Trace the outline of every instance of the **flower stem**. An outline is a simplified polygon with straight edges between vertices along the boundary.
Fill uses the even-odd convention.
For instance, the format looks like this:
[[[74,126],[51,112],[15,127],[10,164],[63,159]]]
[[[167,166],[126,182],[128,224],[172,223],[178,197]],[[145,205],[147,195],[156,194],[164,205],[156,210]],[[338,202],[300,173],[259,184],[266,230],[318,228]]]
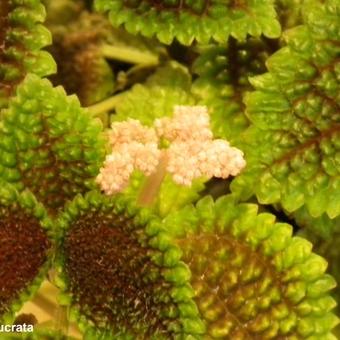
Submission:
[[[104,57],[108,59],[113,59],[129,63],[136,64],[140,64],[157,65],[159,62],[158,55],[155,54],[149,51],[142,51],[129,47],[125,46],[121,46],[103,45],[101,50]]]
[[[166,169],[168,160],[166,152],[163,152],[160,158],[159,164],[158,165],[156,171],[152,174],[146,179],[145,183],[140,192],[137,200],[138,204],[144,207],[148,207],[152,206],[156,199],[160,190],[160,188],[166,174]]]
[[[55,309],[54,319],[55,325],[54,325],[56,333],[62,338],[62,335],[65,334],[67,335],[69,332],[69,322],[68,313],[69,315],[68,307],[64,306],[57,306],[56,311]]]
[[[103,101],[88,107],[87,109],[89,110],[91,114],[95,116],[99,116],[110,111],[116,107],[122,100],[122,99],[125,95],[124,91],[121,93],[117,94]]]

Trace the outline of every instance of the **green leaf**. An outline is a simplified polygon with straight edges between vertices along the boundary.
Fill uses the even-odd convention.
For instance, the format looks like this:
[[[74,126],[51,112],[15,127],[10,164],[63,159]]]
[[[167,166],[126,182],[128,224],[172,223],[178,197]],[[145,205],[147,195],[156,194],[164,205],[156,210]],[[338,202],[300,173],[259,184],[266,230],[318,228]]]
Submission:
[[[281,25],[283,30],[296,26],[302,23],[302,12],[301,14],[303,3],[305,2],[302,0],[279,0],[277,3],[277,11]]]
[[[101,49],[106,36],[110,34],[111,28],[107,22],[105,26],[106,18],[96,14],[90,14],[85,12],[67,25],[63,26],[53,26],[49,27],[53,35],[53,44],[49,49],[56,61],[58,68],[58,72],[50,78],[54,85],[62,85],[68,94],[77,94],[80,101],[83,106],[89,106],[98,102],[106,98],[112,94],[114,90],[115,81],[113,72],[108,62],[104,57]]]
[[[67,97],[62,88],[53,88],[49,80],[42,80],[36,76],[30,74],[17,89],[17,96],[10,101],[8,110],[3,110],[3,123],[1,127],[0,153],[1,177],[14,184],[20,190],[26,188],[30,189],[45,206],[52,211],[62,207],[66,200],[73,198],[78,193],[85,192],[94,186],[93,178],[97,175],[105,154],[105,141],[101,133],[102,127],[99,121],[91,117],[87,111],[81,108],[79,102],[75,96]]]
[[[49,19],[46,24],[53,34],[53,44],[50,49],[58,65],[58,73],[50,78],[55,85],[63,85],[68,94],[76,93],[83,105],[90,106],[105,99],[117,90],[121,90],[131,85],[129,77],[133,70],[129,70],[127,74],[120,71],[117,76],[117,83],[112,70],[118,70],[122,67],[116,62],[132,63],[143,62],[158,63],[158,56],[161,50],[159,45],[141,37],[136,37],[121,29],[113,28],[105,15],[80,10],[81,5],[69,0],[63,3],[57,4],[53,1],[48,8]],[[60,23],[57,19],[58,15],[62,18]],[[66,20],[70,13],[74,12],[71,17]]]
[[[39,0],[30,0],[23,2],[20,0],[2,0],[0,6],[0,25],[1,29],[0,34],[0,108],[7,106],[8,99],[14,92],[16,87],[23,79],[28,72],[43,76],[50,75],[56,71],[56,65],[51,56],[46,52],[40,50],[51,43],[51,36],[48,30],[40,24],[45,19],[45,11],[44,7]]]
[[[329,294],[329,290],[335,287],[335,280],[330,276],[325,274],[327,263],[323,258],[311,252],[312,245],[303,238],[291,236],[292,229],[289,225],[275,222],[275,217],[268,213],[258,214],[256,204],[236,204],[234,196],[221,197],[216,204],[207,198],[199,202],[192,213],[198,218],[198,228],[192,228],[187,224],[186,215],[182,214],[183,226],[181,231],[171,225],[171,214],[167,217],[165,226],[173,236],[173,242],[177,244],[183,254],[182,259],[188,266],[191,271],[190,283],[195,291],[194,300],[206,328],[205,338],[248,339],[259,338],[277,339],[281,337],[304,338],[326,339],[332,337],[331,330],[339,323],[332,311],[336,304]],[[177,223],[181,223],[180,212],[175,212]],[[227,219],[221,213],[223,208],[226,213],[231,212]]]
[[[184,338],[186,332],[195,337],[202,333],[204,326],[200,320],[196,306],[192,300],[193,292],[188,283],[191,273],[187,265],[180,261],[181,251],[177,246],[171,244],[172,236],[161,227],[150,235],[147,231],[145,224],[160,224],[157,218],[144,209],[138,208],[134,202],[124,196],[108,197],[96,192],[91,192],[84,196],[79,196],[67,205],[64,212],[60,214],[57,225],[63,229],[62,246],[56,262],[59,277],[58,282],[74,316],[80,327],[87,334],[91,334],[91,339],[135,338],[140,336],[150,339]],[[137,216],[149,216],[143,220]]]
[[[301,231],[299,234],[307,239],[314,244],[314,251],[318,254],[322,256],[327,260],[329,264],[327,272],[335,278],[338,283],[340,279],[340,272],[339,268],[340,254],[339,250],[340,244],[340,239],[339,228],[336,228],[333,232],[331,236],[323,234],[321,234],[320,230],[322,231],[320,224],[320,219],[314,219],[315,223],[311,227],[309,226]],[[340,288],[338,284],[333,293],[334,298],[339,302],[340,294]],[[339,218],[334,220],[334,227],[339,227]],[[318,285],[320,290],[325,283],[320,282]],[[336,310],[338,317],[340,314],[340,310],[338,305]],[[299,222],[299,219],[296,220]],[[329,233],[329,230],[326,231]]]
[[[128,32],[135,34],[140,33],[148,37],[155,36],[163,43],[170,44],[175,37],[181,43],[187,45],[191,44],[195,38],[199,43],[208,43],[211,38],[219,42],[224,42],[230,35],[239,40],[245,40],[247,34],[258,37],[262,34],[273,39],[281,34],[280,25],[276,17],[273,1],[269,0],[225,2],[221,3],[211,2],[204,0],[192,1],[188,0],[179,2],[170,0],[154,1],[135,1],[115,0],[111,1],[103,0],[96,0],[95,5],[97,10],[109,13],[110,20],[115,27],[123,24]]]
[[[186,68],[175,62],[172,62],[162,67],[143,84],[137,84],[129,91],[124,96],[123,100],[118,103],[116,109],[116,115],[111,116],[113,121],[123,121],[129,118],[139,120],[142,124],[150,126],[154,123],[155,119],[167,116],[172,116],[175,105],[194,105],[195,101],[190,94],[191,80],[191,76]]]
[[[19,311],[24,302],[30,299],[38,289],[41,283],[44,279],[50,266],[52,255],[52,236],[50,228],[51,222],[44,207],[37,201],[33,194],[26,190],[20,195],[13,186],[1,180],[0,183],[1,188],[0,193],[0,237],[1,241],[0,268],[1,291],[0,308],[0,322],[3,324],[11,324],[14,320],[15,313]]]
[[[302,228],[302,235],[307,228],[306,233],[310,232],[314,233],[320,237],[325,240],[330,240],[337,231],[339,231],[340,221],[340,216],[333,219],[330,219],[326,213],[325,213],[320,216],[316,218],[312,217],[308,212],[305,206],[292,213],[291,216],[296,222],[298,226]]]
[[[198,180],[194,181],[190,187],[187,187],[176,184],[169,175],[166,175],[162,183],[155,203],[154,204],[155,208],[155,212],[160,216],[165,217],[169,212],[174,210],[179,209],[190,203],[197,201],[201,195],[199,193],[204,190],[204,185],[203,180]]]
[[[276,42],[262,39],[249,38],[244,42],[237,42],[234,38],[230,38],[226,44],[220,46],[208,45],[199,49],[200,55],[195,61],[193,69],[195,73],[200,77],[194,82],[192,91],[198,98],[201,103],[208,106],[211,116],[211,124],[215,136],[225,138],[229,141],[238,145],[244,138],[242,133],[247,127],[249,123],[248,119],[244,113],[243,97],[246,91],[253,89],[248,80],[249,77],[263,73],[265,70],[265,61],[275,50]]]
[[[247,168],[233,186],[234,190],[241,195],[242,183],[247,183],[247,190],[256,194],[260,202],[264,204],[280,203],[287,212],[293,212],[305,205],[312,217],[318,217],[325,213],[332,219],[340,214],[340,164],[338,158],[340,144],[339,85],[340,64],[339,57],[340,25],[339,2],[328,0],[324,4],[309,2],[304,9],[305,25],[294,28],[284,34],[287,45],[267,60],[269,73],[250,79],[257,90],[249,93],[245,99],[248,116],[253,125],[246,152]]]

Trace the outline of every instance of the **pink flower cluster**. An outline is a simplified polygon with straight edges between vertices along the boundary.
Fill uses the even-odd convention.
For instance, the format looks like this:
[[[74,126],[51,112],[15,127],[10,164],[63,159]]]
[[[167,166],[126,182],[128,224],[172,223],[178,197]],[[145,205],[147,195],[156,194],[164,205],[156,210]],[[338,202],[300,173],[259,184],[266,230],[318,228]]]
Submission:
[[[178,184],[190,186],[194,179],[202,177],[210,178],[214,177],[225,178],[236,175],[246,166],[242,151],[229,145],[227,141],[220,139],[214,140],[210,127],[208,109],[203,106],[176,106],[173,118],[164,118],[155,120],[154,128],[145,127],[137,120],[130,119],[126,121],[113,123],[109,137],[112,153],[108,155],[96,181],[106,193],[110,195],[123,190],[128,184],[130,176],[136,168],[148,176],[155,172],[160,161],[162,153],[167,155],[162,158],[167,160],[166,169],[172,176],[173,180]],[[168,149],[159,149],[158,145],[160,138],[164,138],[171,143]]]
[[[101,169],[96,181],[104,192],[109,195],[122,191],[128,184],[130,176],[135,169],[142,171],[147,176],[154,172],[158,164],[161,152],[158,148],[158,138],[154,129],[143,126],[138,120],[129,119],[123,122],[116,122],[112,124],[112,128],[109,134],[109,141],[112,148],[112,153],[106,157],[104,165]]]
[[[197,141],[204,141],[211,140],[213,136],[210,126],[210,118],[206,106],[175,106],[173,119],[167,117],[155,120],[154,125],[158,135],[159,136],[163,137],[172,142],[185,142],[194,140]]]

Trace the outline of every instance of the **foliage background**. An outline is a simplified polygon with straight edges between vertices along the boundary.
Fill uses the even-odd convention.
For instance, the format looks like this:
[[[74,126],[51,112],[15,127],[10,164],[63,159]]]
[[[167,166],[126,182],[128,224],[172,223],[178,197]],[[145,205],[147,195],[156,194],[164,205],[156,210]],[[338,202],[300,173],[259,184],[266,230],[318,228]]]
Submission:
[[[10,183],[19,191],[29,189],[54,217],[78,194],[85,194],[96,186],[93,181],[107,152],[101,126],[108,128],[111,122],[134,118],[149,126],[155,118],[172,115],[173,105],[205,104],[209,108],[214,136],[226,139],[245,152],[247,167],[240,176],[226,180],[197,181],[190,189],[179,188],[166,177],[153,210],[155,214],[167,221],[179,220],[186,223],[180,209],[191,202],[204,212],[213,210],[214,203],[204,203],[210,195],[216,200],[226,194],[233,199],[228,206],[248,204],[256,206],[259,213],[275,215],[278,223],[290,223],[293,227],[293,235],[305,238],[313,244],[313,251],[328,260],[327,272],[340,282],[339,258],[340,220],[340,0],[220,1],[149,1],[97,0],[94,4],[90,1],[44,1],[48,16],[39,0],[4,0],[14,9],[11,13],[5,5],[0,6],[0,24],[7,29],[1,28],[0,41],[4,41],[0,48],[1,166],[1,179]],[[135,174],[126,193],[130,200],[135,199],[143,182],[140,174]],[[291,253],[307,266],[310,252],[302,241]],[[321,334],[326,334],[337,322],[330,316],[320,322]],[[334,307],[330,301],[316,316],[321,319]],[[321,274],[324,263],[316,261],[315,273]],[[340,300],[340,289],[331,291],[336,301]],[[245,217],[235,216],[237,225]],[[325,292],[334,284],[329,282]],[[49,76],[50,82],[40,78]],[[314,328],[311,321],[306,327]]]

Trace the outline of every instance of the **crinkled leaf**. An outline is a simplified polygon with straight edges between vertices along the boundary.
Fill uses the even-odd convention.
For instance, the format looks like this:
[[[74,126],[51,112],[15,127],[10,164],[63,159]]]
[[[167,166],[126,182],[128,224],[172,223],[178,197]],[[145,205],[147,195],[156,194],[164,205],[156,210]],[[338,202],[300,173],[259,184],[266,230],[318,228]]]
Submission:
[[[339,228],[340,224],[339,219],[335,219],[337,220],[337,231],[333,232],[332,237],[327,237],[327,235],[320,234],[320,228],[316,229],[306,228],[302,230],[299,234],[313,243],[314,247],[314,251],[324,257],[328,261],[329,265],[327,271],[330,274],[339,282],[340,278],[340,268],[339,270],[340,254],[339,250],[340,244],[340,239]],[[333,293],[334,297],[338,302],[340,297],[340,288],[338,284]],[[337,315],[340,316],[340,309],[338,304],[336,309]],[[319,221],[316,219],[316,225],[319,225]],[[338,333],[340,331],[339,326],[337,328]]]
[[[334,279],[325,272],[327,264],[323,258],[311,252],[312,245],[301,237],[292,237],[292,228],[288,224],[276,223],[273,215],[266,213],[258,214],[256,204],[235,204],[233,196],[223,196],[215,202],[209,197],[205,197],[193,208],[171,214],[165,218],[162,224],[173,236],[173,240],[183,254],[181,258],[191,271],[190,283],[195,291],[194,300],[206,327],[205,338],[246,339],[258,338],[275,339],[283,337],[310,339],[333,339],[331,331],[338,321],[332,310],[336,304],[328,292],[336,285]]]
[[[0,264],[0,280],[1,284],[0,297],[0,322],[3,324],[12,324],[15,312],[19,311],[23,303],[31,298],[38,289],[45,276],[50,265],[52,254],[52,237],[50,234],[51,222],[42,204],[38,202],[32,193],[27,190],[19,194],[13,186],[0,180],[0,237],[1,241]]]
[[[201,43],[207,43],[212,38],[219,42],[224,42],[230,35],[239,40],[244,40],[248,34],[255,36],[265,35],[269,37],[278,37],[280,33],[280,25],[276,17],[273,1],[269,0],[258,0],[226,2],[202,0],[193,1],[189,0],[181,1],[164,0],[158,1],[140,0],[136,1],[116,0],[109,1],[105,0],[96,0],[95,5],[98,10],[110,13],[110,20],[115,27],[123,24],[128,31],[135,34],[140,33],[148,37],[155,36],[163,43],[170,44],[175,37],[183,44],[189,44],[195,39]]]
[[[333,236],[335,234],[340,231],[340,216],[333,219],[329,218],[329,216],[325,213],[318,217],[314,218],[310,215],[306,207],[302,207],[291,214],[291,216],[296,222],[299,227],[303,228],[302,232],[306,229],[308,234],[308,230],[309,231],[314,233],[320,237],[326,240],[330,240]]]
[[[78,99],[74,96],[67,97],[62,87],[53,88],[49,80],[42,80],[36,76],[30,74],[17,89],[17,95],[9,102],[9,108],[3,111],[3,123],[1,128],[0,149],[0,169],[1,177],[7,181],[15,184],[20,190],[27,188],[31,190],[41,202],[53,211],[62,207],[65,201],[72,198],[75,194],[84,192],[95,185],[93,179],[97,174],[104,157],[104,139],[101,133],[102,127],[100,121],[94,118],[85,110],[81,108]]]
[[[276,7],[279,19],[281,25],[283,30],[302,24],[303,20],[302,17],[302,9],[304,1],[305,0],[278,0],[277,3]]]
[[[219,46],[212,45],[200,48],[200,55],[195,62],[193,69],[200,77],[194,82],[192,91],[198,98],[202,104],[207,105],[210,111],[212,128],[215,136],[224,138],[233,143],[240,144],[243,140],[242,132],[246,129],[249,123],[247,118],[244,113],[243,94],[252,89],[248,79],[249,77],[263,73],[265,70],[265,60],[275,51],[277,44],[276,40],[271,41],[262,39],[249,38],[246,42],[238,42],[234,39],[230,38],[227,44]]]
[[[169,244],[170,237],[161,228],[157,230],[147,229],[146,224],[154,225],[156,218],[147,210],[138,208],[134,203],[121,196],[111,197],[104,196],[96,192],[91,192],[84,196],[78,195],[66,208],[60,216],[58,225],[65,231],[57,263],[57,270],[59,274],[58,284],[62,290],[61,302],[70,306],[71,321],[77,321],[86,339],[108,339],[123,338],[127,339],[141,337],[156,340],[160,339],[184,338],[186,334],[195,337],[202,333],[202,324],[192,299],[193,290],[188,284],[190,273],[188,268],[180,259],[180,252]],[[167,264],[163,263],[163,258],[167,258]]]
[[[338,1],[328,0],[324,4],[309,2],[304,9],[305,25],[297,27],[286,32],[285,37],[287,45],[267,60],[269,73],[252,78],[251,82],[257,90],[246,96],[247,113],[254,126],[252,133],[252,142],[247,153],[247,170],[234,184],[234,191],[243,190],[240,182],[247,183],[249,193],[254,192],[261,203],[269,204],[279,202],[287,211],[292,212],[306,205],[311,216],[317,217],[326,212],[331,219],[340,214],[340,160],[339,156],[340,144],[340,88],[339,84],[340,66],[340,5]]]
[[[85,12],[65,26],[51,26],[50,28],[53,35],[53,45],[48,49],[56,60],[58,67],[58,73],[52,76],[51,79],[54,85],[62,85],[68,94],[77,94],[83,106],[89,106],[106,98],[114,92],[114,76],[112,70],[107,61],[102,55],[101,48],[104,40],[111,30],[110,26],[103,17],[97,14],[90,14]]]
[[[1,0],[0,7],[0,104],[0,108],[7,106],[8,99],[13,93],[16,87],[22,80],[29,71],[40,76],[45,76],[54,73],[56,69],[54,59],[46,52],[40,49],[51,43],[51,37],[50,33],[45,27],[40,24],[45,19],[45,11],[44,7],[39,0],[30,0],[26,1],[16,0]]]
[[[190,95],[191,79],[190,74],[186,68],[174,62],[171,63],[161,68],[153,75],[149,78],[145,84],[137,84],[128,92],[124,96],[122,100],[116,107],[116,115],[112,116],[113,121],[121,121],[130,118],[140,120],[142,124],[151,126],[158,117],[171,116],[175,105],[194,105],[194,98]]]
[[[199,194],[204,188],[204,180],[195,180],[190,187],[184,186],[177,184],[172,180],[171,176],[166,176],[163,181],[160,188],[157,199],[155,203],[155,209],[157,213],[161,216],[165,216],[171,211],[179,209],[188,204],[197,201],[201,195]]]

